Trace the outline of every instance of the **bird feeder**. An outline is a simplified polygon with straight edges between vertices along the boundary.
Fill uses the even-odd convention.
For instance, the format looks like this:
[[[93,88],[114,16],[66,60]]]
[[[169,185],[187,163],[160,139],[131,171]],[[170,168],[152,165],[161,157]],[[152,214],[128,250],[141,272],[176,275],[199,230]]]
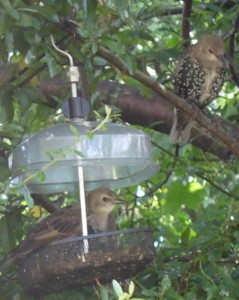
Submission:
[[[69,121],[49,127],[24,140],[13,152],[11,163],[13,173],[11,185],[18,188],[23,182],[27,186],[31,193],[50,193],[66,191],[79,191],[81,211],[82,237],[73,238],[55,242],[29,256],[20,267],[19,272],[24,289],[29,294],[48,293],[77,286],[94,284],[96,279],[103,283],[110,282],[113,278],[118,279],[127,278],[136,274],[148,265],[152,261],[154,254],[152,231],[148,230],[134,230],[120,231],[101,234],[88,235],[85,198],[85,191],[100,187],[119,188],[137,184],[147,179],[158,171],[159,167],[152,161],[150,137],[143,132],[121,124],[111,123],[106,123],[102,131],[97,122],[89,122],[81,120],[89,114],[89,106],[88,102],[77,97],[77,83],[79,79],[78,69],[74,66],[71,56],[57,47],[52,38],[52,43],[55,49],[68,56],[70,63],[69,75],[72,93],[72,98],[68,100],[68,105],[63,104],[63,112],[70,117]],[[40,179],[42,172],[44,173],[44,180]]]

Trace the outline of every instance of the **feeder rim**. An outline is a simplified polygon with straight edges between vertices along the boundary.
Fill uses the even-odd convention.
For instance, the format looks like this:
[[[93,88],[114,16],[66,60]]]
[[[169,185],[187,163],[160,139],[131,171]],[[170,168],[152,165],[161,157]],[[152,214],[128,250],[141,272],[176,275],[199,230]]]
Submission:
[[[82,240],[86,240],[91,239],[98,238],[106,236],[110,236],[123,234],[127,233],[146,232],[154,233],[152,229],[144,228],[137,228],[137,229],[119,230],[121,231],[115,230],[117,231],[113,231],[102,233],[92,234],[84,236],[72,237],[63,239],[50,243],[49,246],[57,245],[60,244],[68,242],[73,242]]]

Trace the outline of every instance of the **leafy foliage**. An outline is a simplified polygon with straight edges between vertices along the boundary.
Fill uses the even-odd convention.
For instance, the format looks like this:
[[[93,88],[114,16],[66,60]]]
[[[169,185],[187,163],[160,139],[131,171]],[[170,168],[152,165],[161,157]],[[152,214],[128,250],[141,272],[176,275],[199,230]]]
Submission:
[[[49,38],[52,34],[60,47],[69,51],[77,65],[84,65],[89,80],[92,109],[96,111],[96,118],[104,119],[102,105],[96,93],[97,85],[103,81],[113,81],[134,86],[144,95],[150,98],[152,94],[149,89],[132,78],[121,73],[98,54],[99,47],[103,46],[124,62],[133,77],[136,70],[146,72],[168,87],[172,89],[172,76],[176,61],[180,56],[183,50],[181,31],[183,2],[170,0],[166,2],[161,0],[141,1],[107,0],[77,1],[73,0],[61,1],[1,0],[0,5],[0,36],[1,42],[0,65],[0,216],[0,254],[3,258],[11,248],[15,247],[40,216],[45,216],[47,212],[36,209],[33,202],[34,198],[25,186],[23,196],[18,189],[9,189],[11,170],[7,163],[12,152],[22,139],[50,125],[65,120],[60,110],[61,104],[71,93],[62,88],[68,61],[53,49]],[[141,128],[152,137],[154,159],[162,167],[155,176],[137,186],[133,186],[121,191],[128,203],[127,209],[120,214],[117,221],[119,228],[148,227],[154,229],[154,238],[157,255],[153,265],[134,278],[129,285],[114,281],[113,285],[90,287],[79,290],[49,295],[46,299],[225,299],[239,299],[238,283],[239,279],[239,233],[238,160],[233,157],[227,161],[223,161],[190,145],[180,145],[179,150],[170,144],[168,136],[148,128]],[[226,37],[226,47],[229,51],[232,27],[237,32],[238,1],[193,1],[190,23],[191,28],[190,37],[194,40],[203,33],[214,33]],[[238,91],[228,69],[228,77],[221,94],[212,104],[209,110],[209,114],[219,116],[238,124]],[[26,299],[17,283],[8,281],[1,284],[0,299],[10,299],[18,294],[22,299]],[[75,200],[70,196],[63,195],[64,201],[68,204]],[[39,179],[44,181],[44,173],[39,174]],[[235,46],[239,38],[236,34]],[[50,195],[54,201],[56,195]]]

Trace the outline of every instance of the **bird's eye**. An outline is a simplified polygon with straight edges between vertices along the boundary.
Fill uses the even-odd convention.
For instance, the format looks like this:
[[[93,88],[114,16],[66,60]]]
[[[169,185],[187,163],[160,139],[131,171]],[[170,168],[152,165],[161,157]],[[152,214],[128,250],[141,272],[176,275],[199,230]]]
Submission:
[[[210,48],[208,49],[209,53],[213,53],[213,52]]]
[[[107,197],[103,197],[103,201],[106,202],[108,201],[108,198]]]

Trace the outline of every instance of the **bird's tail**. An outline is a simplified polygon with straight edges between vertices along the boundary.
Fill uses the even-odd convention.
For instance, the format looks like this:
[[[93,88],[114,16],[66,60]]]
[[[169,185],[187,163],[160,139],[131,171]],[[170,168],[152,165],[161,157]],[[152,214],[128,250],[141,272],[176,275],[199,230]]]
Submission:
[[[191,129],[194,123],[192,119],[189,117],[183,112],[178,109],[175,108],[174,110],[173,125],[170,134],[170,138],[173,143],[177,143],[181,141],[182,140],[183,142],[187,142],[189,141]]]

